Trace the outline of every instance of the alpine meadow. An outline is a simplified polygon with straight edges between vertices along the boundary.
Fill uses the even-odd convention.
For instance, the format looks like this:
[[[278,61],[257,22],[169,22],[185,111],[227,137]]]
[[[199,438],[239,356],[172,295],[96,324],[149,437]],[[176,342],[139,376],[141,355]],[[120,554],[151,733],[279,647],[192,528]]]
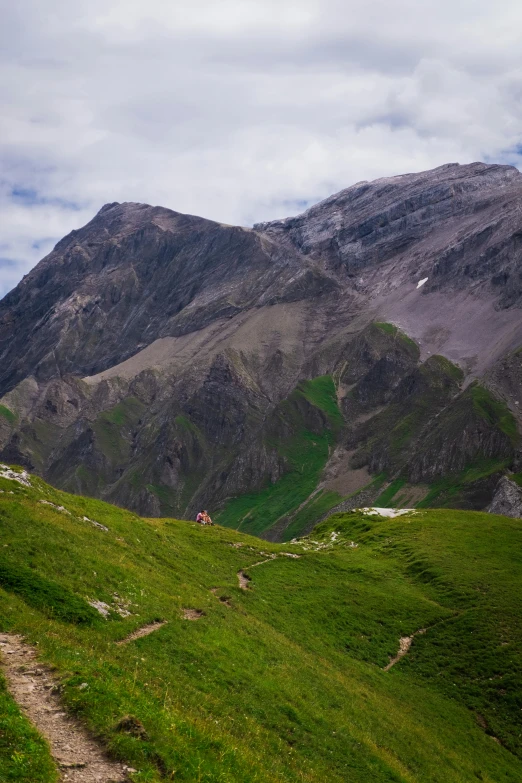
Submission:
[[[151,781],[441,781],[519,781],[522,769],[520,719],[522,521],[479,512],[424,509],[393,516],[357,511],[333,515],[309,536],[290,544],[270,544],[237,531],[170,519],[146,519],[100,501],[63,493],[21,471],[26,483],[2,477],[0,501],[3,549],[0,559],[2,650],[11,650],[15,639],[37,652],[38,663],[22,666],[27,691],[53,693],[70,726],[79,721],[107,750],[116,767],[115,780]],[[13,700],[8,688],[13,673],[6,653],[1,698],[0,768],[2,781],[49,783],[60,779],[60,763]],[[84,771],[70,759],[61,768],[71,780]],[[105,617],[90,605],[106,607]],[[132,635],[145,627],[149,635]]]

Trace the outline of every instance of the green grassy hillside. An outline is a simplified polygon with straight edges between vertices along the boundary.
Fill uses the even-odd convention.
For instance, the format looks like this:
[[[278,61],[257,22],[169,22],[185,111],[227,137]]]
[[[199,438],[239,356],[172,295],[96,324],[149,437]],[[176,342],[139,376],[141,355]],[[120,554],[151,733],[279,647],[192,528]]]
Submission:
[[[462,783],[479,781],[518,783],[522,778],[521,708],[522,634],[519,620],[522,586],[522,521],[471,512],[421,510],[392,520],[355,512],[330,518],[299,544],[273,545],[223,527],[205,528],[170,519],[144,520],[129,512],[98,501],[61,493],[32,477],[30,487],[0,478],[0,631],[22,632],[61,681],[63,703],[103,741],[111,754],[137,769],[134,782],[187,781],[235,783],[347,783]],[[51,783],[59,779],[45,745],[23,718],[0,681],[0,782]],[[169,622],[151,635],[118,647],[115,642],[155,619]],[[383,668],[397,652],[400,638],[420,631],[407,655],[388,671]],[[135,737],[116,728],[125,714],[142,722],[145,732]],[[107,620],[91,609],[90,600],[104,601],[111,609]],[[203,611],[199,621],[184,620],[183,609]],[[238,586],[239,569],[252,578],[246,591]],[[123,606],[131,615],[119,616]]]

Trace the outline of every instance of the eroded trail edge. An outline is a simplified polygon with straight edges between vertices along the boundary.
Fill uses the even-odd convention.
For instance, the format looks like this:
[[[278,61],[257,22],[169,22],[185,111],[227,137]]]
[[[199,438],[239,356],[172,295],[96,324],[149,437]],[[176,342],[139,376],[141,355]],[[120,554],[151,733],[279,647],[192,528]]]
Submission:
[[[61,773],[61,780],[70,783],[118,783],[128,780],[129,768],[120,763],[109,760],[102,749],[87,733],[79,723],[65,713],[57,694],[56,683],[46,667],[38,663],[36,650],[24,642],[22,636],[11,634],[0,634],[0,655],[3,671],[11,694],[25,714],[49,743],[52,755]]]
[[[422,634],[426,633],[426,628],[420,629],[410,636],[406,637],[401,637],[399,641],[399,649],[397,655],[392,658],[388,664],[384,667],[384,671],[387,671],[393,667],[401,658],[407,654],[415,637]]]
[[[162,627],[167,624],[167,621],[156,621],[140,628],[133,632],[123,639],[115,642],[115,644],[121,646],[129,643],[135,640],[149,635]]]

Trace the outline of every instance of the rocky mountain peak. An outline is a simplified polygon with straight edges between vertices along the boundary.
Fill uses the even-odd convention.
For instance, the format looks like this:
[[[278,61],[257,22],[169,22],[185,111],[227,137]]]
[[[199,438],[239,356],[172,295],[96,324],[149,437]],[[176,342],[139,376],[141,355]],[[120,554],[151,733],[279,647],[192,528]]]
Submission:
[[[224,224],[160,207],[130,202],[106,204],[87,225],[70,233],[0,304],[0,457],[28,465],[63,486],[107,497],[147,513],[183,513],[210,493],[217,503],[281,480],[298,465],[319,465],[331,458],[335,462],[307,479],[311,491],[352,491],[378,474],[423,485],[486,463],[493,466],[478,490],[460,492],[466,503],[483,508],[489,501],[501,467],[518,464],[518,428],[521,416],[522,276],[522,175],[511,166],[447,164],[430,171],[356,183],[294,217],[255,225],[252,229]],[[277,532],[294,525],[281,503]],[[266,523],[252,511],[249,524],[256,528]]]

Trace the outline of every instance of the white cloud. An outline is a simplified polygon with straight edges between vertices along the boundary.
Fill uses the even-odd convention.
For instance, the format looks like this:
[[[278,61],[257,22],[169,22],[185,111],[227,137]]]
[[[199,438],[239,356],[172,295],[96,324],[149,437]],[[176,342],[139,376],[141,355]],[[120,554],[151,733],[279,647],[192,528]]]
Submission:
[[[433,167],[444,162],[482,160],[519,163],[518,148],[522,140],[522,51],[519,44],[522,8],[515,0],[461,0],[457,3],[446,0],[299,0],[177,0],[75,0],[19,0],[5,8],[0,36],[0,213],[0,294],[10,288],[62,235],[85,222],[105,201],[146,201],[232,223],[245,223],[284,216],[356,181]]]

